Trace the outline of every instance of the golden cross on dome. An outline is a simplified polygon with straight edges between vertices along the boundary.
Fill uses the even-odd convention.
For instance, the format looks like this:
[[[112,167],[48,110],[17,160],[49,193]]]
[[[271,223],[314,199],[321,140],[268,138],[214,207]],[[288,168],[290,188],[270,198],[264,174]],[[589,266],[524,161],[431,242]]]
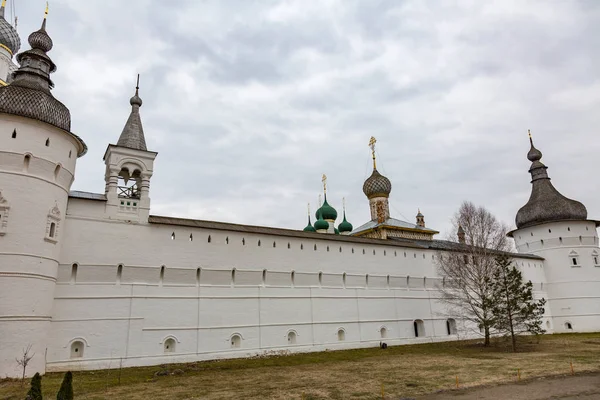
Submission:
[[[4,8],[5,8],[6,4],[6,0],[2,0],[2,2],[1,7]]]
[[[375,137],[372,136],[370,139],[369,144],[370,149],[371,147],[373,162],[373,166],[375,170],[376,168],[376,162],[375,149],[375,145],[377,141]]]
[[[323,189],[325,193],[326,191],[327,181],[327,177],[324,173],[322,176]]]
[[[44,19],[46,19],[48,15],[49,11],[49,3],[48,0],[46,3],[46,7],[44,15]]]

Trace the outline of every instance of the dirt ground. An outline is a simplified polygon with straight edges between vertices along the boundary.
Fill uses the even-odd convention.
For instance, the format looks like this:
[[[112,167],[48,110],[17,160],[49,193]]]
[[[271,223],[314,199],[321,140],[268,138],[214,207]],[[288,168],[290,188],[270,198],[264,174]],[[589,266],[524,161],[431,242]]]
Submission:
[[[439,393],[416,398],[419,400],[440,400],[444,399],[463,400],[496,400],[500,399],[521,400],[544,400],[548,399],[575,400],[596,400],[600,399],[600,373],[571,376],[566,376],[550,378],[540,378],[520,383],[501,385],[493,387],[483,387],[464,390],[458,390]]]

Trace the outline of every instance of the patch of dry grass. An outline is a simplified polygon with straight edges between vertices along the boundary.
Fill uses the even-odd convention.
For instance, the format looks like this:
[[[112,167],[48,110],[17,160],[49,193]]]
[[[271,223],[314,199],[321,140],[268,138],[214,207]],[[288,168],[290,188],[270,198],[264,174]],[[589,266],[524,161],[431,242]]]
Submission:
[[[516,369],[521,369],[522,379],[569,373],[571,360],[576,372],[600,371],[600,333],[541,336],[538,344],[534,338],[522,338],[519,353],[510,353],[507,343],[499,342],[491,348],[484,348],[476,342],[451,342],[390,347],[386,351],[376,348],[247,359],[242,359],[163,366],[122,369],[120,386],[117,380],[118,374],[116,370],[81,372],[74,372],[74,391],[78,400],[121,399],[227,399],[232,398],[255,399],[301,399],[304,392],[304,399],[380,399],[382,383],[389,398],[408,397],[453,388],[458,375],[461,387],[516,381]],[[24,398],[28,383],[22,388],[19,381],[5,380],[0,382],[0,399],[20,400]],[[43,378],[44,398],[55,398],[62,378],[61,373],[50,373]],[[185,374],[154,377],[154,373],[165,368],[183,370]]]

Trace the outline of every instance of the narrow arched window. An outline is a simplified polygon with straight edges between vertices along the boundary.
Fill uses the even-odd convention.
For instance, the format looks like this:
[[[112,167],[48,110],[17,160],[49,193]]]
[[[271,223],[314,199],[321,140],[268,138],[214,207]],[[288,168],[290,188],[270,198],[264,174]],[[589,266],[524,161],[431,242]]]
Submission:
[[[207,241],[208,243],[212,243],[211,242],[212,238],[211,240],[211,235],[209,235]]]
[[[295,271],[292,271],[291,274],[291,280],[292,288],[295,284]]]
[[[123,269],[123,265],[121,264],[119,264],[117,270],[117,284],[120,284],[121,282]]]
[[[14,139],[17,137],[17,133],[16,129],[14,129],[11,137]]]
[[[24,163],[23,167],[25,171],[28,171],[30,164],[31,160],[31,156],[28,154],[24,156]]]
[[[319,285],[322,285],[322,279],[323,273],[321,272],[319,272],[318,277]]]
[[[447,319],[446,323],[447,333],[449,335],[454,335],[457,333],[456,326],[456,322],[454,319],[450,318],[451,319]]]
[[[199,286],[200,285],[201,273],[201,268],[197,268],[196,275],[196,286]]]
[[[425,329],[424,324],[422,320],[416,320],[413,322],[413,326],[414,332],[415,337],[424,337],[425,335]]]
[[[259,239],[258,241],[258,245],[260,248],[261,244],[261,242]]]
[[[56,223],[54,222],[53,221],[50,225],[49,233],[49,237],[52,238],[56,237],[55,236],[56,228]]]
[[[340,245],[339,250],[340,254],[342,252],[342,248]]]
[[[45,146],[48,147],[50,146],[50,141],[48,137],[45,143]]]
[[[231,284],[234,285],[235,285],[236,271],[235,267],[233,270],[232,268],[231,277]]]
[[[274,240],[273,244],[273,248],[276,248],[276,243]]]
[[[337,333],[338,339],[338,341],[345,341],[346,337],[345,332],[343,329],[339,329]]]
[[[194,234],[190,233],[189,240],[191,243],[193,240],[193,235]]]
[[[161,266],[160,270],[159,279],[159,284],[162,285],[164,280],[165,268],[165,266]]]
[[[54,179],[57,180],[61,170],[61,165],[59,164],[57,164],[54,171]]]
[[[288,242],[287,247],[289,250],[291,247],[291,246],[290,242]]]
[[[227,235],[226,240],[226,244],[229,244],[229,239]]]
[[[329,246],[327,246],[326,251],[329,252],[330,250]]]
[[[346,282],[347,274],[344,272],[342,276],[343,284],[344,287],[346,287]]]
[[[303,250],[303,244],[301,244],[300,249]]]
[[[245,247],[245,238],[242,239],[242,243]]]
[[[367,273],[365,276],[365,284],[368,289],[369,283],[369,276]]]
[[[72,158],[72,152],[70,149],[68,156],[70,158]]]
[[[262,272],[262,281],[263,287],[266,283],[267,273],[267,271],[265,268]]]
[[[73,264],[72,265],[71,272],[71,276],[70,280],[71,284],[75,284],[77,280],[78,266],[78,265],[79,264],[75,263]]]
[[[173,232],[172,231],[171,240],[175,240],[175,233]]]
[[[380,331],[380,335],[382,339],[388,338],[387,337],[387,329],[385,327],[381,327]]]
[[[565,329],[568,330],[573,330],[573,327],[571,323],[570,322],[566,322],[565,325]]]

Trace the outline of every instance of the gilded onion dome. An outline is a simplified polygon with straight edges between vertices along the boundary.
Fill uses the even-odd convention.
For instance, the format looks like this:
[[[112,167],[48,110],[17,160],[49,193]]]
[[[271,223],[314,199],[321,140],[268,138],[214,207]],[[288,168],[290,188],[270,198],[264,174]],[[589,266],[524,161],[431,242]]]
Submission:
[[[20,38],[16,30],[5,18],[5,6],[3,1],[3,4],[0,8],[0,46],[7,49],[13,54],[17,53],[20,48],[21,43]]]
[[[569,220],[587,220],[587,209],[582,203],[565,197],[554,188],[547,173],[547,167],[541,162],[542,154],[534,145],[530,135],[531,147],[527,156],[532,163],[529,171],[532,177],[532,191],[529,199],[526,205],[519,210],[516,217],[516,224],[517,228],[521,228],[529,226],[552,221]]]

